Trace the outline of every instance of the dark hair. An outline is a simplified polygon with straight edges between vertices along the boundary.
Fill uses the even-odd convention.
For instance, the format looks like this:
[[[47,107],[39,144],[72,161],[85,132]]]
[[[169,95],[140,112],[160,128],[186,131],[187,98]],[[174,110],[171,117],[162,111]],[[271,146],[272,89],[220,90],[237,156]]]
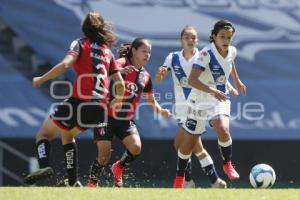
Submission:
[[[82,31],[86,37],[90,39],[92,42],[96,42],[99,44],[105,44],[109,46],[110,47],[112,47],[116,40],[115,34],[112,30],[112,26],[104,20],[104,19],[99,13],[95,12],[89,12],[83,21],[82,26]]]
[[[137,38],[130,44],[122,44],[119,49],[118,51],[119,55],[120,58],[125,57],[127,57],[129,60],[132,56],[132,48],[138,49],[141,46],[146,44],[146,42],[150,43],[150,41],[144,38]]]
[[[192,29],[196,31],[196,32],[198,36],[198,33],[194,27],[189,25],[185,26],[182,30],[180,35],[181,37],[179,38],[182,38],[184,34],[188,29]]]
[[[210,42],[214,42],[213,35],[217,35],[218,34],[220,30],[225,29],[232,29],[233,34],[235,31],[235,29],[232,23],[228,20],[220,20],[216,23],[215,23],[214,27],[211,31],[211,36],[210,34],[209,40]]]

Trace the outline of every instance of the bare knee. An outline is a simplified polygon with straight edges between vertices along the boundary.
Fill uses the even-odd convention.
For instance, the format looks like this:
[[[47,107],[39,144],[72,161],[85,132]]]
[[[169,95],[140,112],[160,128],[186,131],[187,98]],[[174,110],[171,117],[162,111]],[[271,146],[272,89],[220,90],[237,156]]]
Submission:
[[[218,139],[223,142],[224,142],[228,141],[231,137],[230,135],[229,128],[223,127],[219,127],[217,131],[218,135]]]
[[[129,145],[131,146],[127,148],[131,154],[136,156],[140,154],[141,152],[141,145],[136,143],[131,145]]]

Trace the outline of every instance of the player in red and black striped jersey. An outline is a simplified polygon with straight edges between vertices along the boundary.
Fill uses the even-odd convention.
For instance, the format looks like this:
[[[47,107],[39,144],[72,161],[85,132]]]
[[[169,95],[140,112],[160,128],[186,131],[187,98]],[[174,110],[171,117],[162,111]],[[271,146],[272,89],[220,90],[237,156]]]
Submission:
[[[99,178],[108,162],[111,155],[111,143],[114,136],[119,138],[126,148],[126,150],[121,159],[116,162],[112,165],[112,173],[113,171],[115,185],[119,187],[123,186],[123,181],[122,177],[123,173],[123,168],[128,166],[141,152],[141,140],[133,118],[142,94],[145,94],[148,104],[152,107],[154,111],[160,114],[164,117],[170,117],[171,115],[169,110],[161,108],[160,106],[154,97],[154,92],[150,75],[143,66],[147,64],[151,54],[151,45],[148,40],[141,38],[136,38],[131,45],[121,47],[120,52],[124,57],[117,60],[117,61],[123,69],[121,71],[125,84],[125,94],[122,98],[122,108],[120,109],[109,108],[109,117],[107,129],[100,127],[94,129],[94,139],[97,145],[98,151],[98,158],[93,163],[91,167],[88,185],[90,187],[97,187],[99,184]],[[114,87],[111,87],[111,93],[114,97]]]
[[[77,148],[74,137],[82,131],[87,129],[96,127],[100,123],[105,123],[107,120],[107,108],[109,89],[109,75],[116,83],[116,93],[121,96],[124,94],[124,83],[113,55],[110,50],[110,48],[116,39],[110,27],[99,13],[91,12],[85,18],[82,25],[82,31],[86,37],[72,42],[69,50],[64,59],[43,76],[33,78],[33,87],[39,87],[46,81],[54,79],[63,73],[73,65],[77,76],[73,87],[72,96],[57,106],[52,114],[47,118],[37,134],[36,139],[38,158],[40,169],[33,173],[28,175],[23,181],[27,184],[33,184],[40,179],[45,178],[53,174],[53,170],[50,166],[49,160],[50,148],[50,141],[59,133],[61,133],[62,140],[66,161],[68,177],[68,184],[72,186],[81,184],[77,180]],[[121,99],[112,99],[111,105],[117,104],[121,106]]]

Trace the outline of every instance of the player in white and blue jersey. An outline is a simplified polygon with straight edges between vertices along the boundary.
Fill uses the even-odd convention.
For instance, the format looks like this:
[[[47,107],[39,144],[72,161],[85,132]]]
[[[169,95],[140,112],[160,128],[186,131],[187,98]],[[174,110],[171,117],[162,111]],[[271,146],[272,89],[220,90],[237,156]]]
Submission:
[[[182,49],[181,51],[171,52],[166,58],[163,66],[159,68],[156,76],[156,80],[158,83],[171,71],[173,82],[174,87],[175,105],[175,109],[173,113],[180,127],[177,132],[174,142],[174,146],[177,151],[180,145],[183,140],[184,134],[183,130],[181,127],[187,116],[187,99],[192,89],[187,83],[190,72],[199,52],[197,48],[198,38],[197,32],[194,27],[190,26],[186,26],[181,33],[181,39]],[[204,148],[202,144],[201,138],[200,136],[193,150],[193,152],[199,160],[202,168],[209,179],[211,183],[212,187],[226,188],[226,183],[221,179],[219,177],[215,169],[213,161],[210,156]],[[182,174],[185,178],[184,187],[195,187],[195,183],[191,178],[191,161],[190,159],[187,168]]]
[[[188,110],[188,116],[183,124],[184,134],[184,138],[178,150],[178,161],[177,172],[174,184],[175,189],[183,186],[183,179],[182,174],[186,168],[190,157],[194,147],[198,141],[200,136],[205,130],[205,125],[208,120],[217,134],[220,151],[223,161],[223,167],[224,171],[230,180],[235,180],[239,178],[239,175],[233,167],[231,163],[232,151],[232,142],[229,130],[230,104],[228,97],[229,92],[226,86],[229,76],[232,75],[232,77],[238,90],[245,95],[246,93],[246,88],[239,78],[234,64],[234,60],[236,56],[236,47],[230,46],[235,29],[229,20],[220,20],[215,25],[211,35],[211,43],[199,52],[199,56],[195,61],[188,79],[188,84],[192,86],[193,88],[188,98],[189,107]]]

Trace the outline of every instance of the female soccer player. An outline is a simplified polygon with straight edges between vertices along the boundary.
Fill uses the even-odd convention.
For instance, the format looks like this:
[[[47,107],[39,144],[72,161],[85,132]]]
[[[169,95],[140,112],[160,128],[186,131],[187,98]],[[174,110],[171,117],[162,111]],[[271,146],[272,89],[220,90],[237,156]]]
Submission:
[[[197,48],[198,40],[198,34],[195,28],[191,26],[185,26],[181,32],[181,41],[182,49],[181,51],[171,52],[166,58],[164,63],[162,67],[160,67],[156,75],[156,79],[157,83],[161,83],[162,78],[163,80],[170,70],[171,71],[173,80],[175,101],[175,110],[174,115],[178,122],[178,126],[180,127],[177,132],[174,142],[174,146],[177,151],[179,146],[182,141],[183,141],[184,133],[183,129],[181,128],[182,124],[186,118],[187,114],[187,99],[191,91],[191,87],[187,84],[188,77],[192,69],[192,66],[199,53]],[[199,160],[202,168],[209,179],[212,187],[225,188],[227,184],[221,179],[220,179],[215,169],[213,161],[207,151],[203,147],[200,136],[193,150],[193,152]],[[185,175],[184,187],[195,187],[195,183],[191,178],[191,160],[190,158],[188,164],[184,175]]]
[[[56,137],[58,133],[61,133],[63,147],[65,154],[69,186],[79,186],[81,185],[77,178],[77,148],[74,137],[86,129],[91,128],[106,120],[109,85],[109,76],[118,83],[116,87],[118,95],[122,96],[125,90],[123,80],[110,49],[115,41],[115,37],[110,27],[99,13],[93,12],[89,12],[86,16],[82,24],[82,28],[85,38],[74,40],[71,44],[68,52],[63,60],[42,76],[33,78],[33,87],[39,87],[45,82],[55,78],[62,74],[73,65],[77,76],[76,81],[73,86],[72,96],[57,106],[52,114],[47,118],[37,134],[36,139],[36,145],[40,170],[28,175],[23,181],[27,184],[33,184],[39,180],[50,176],[54,173],[49,161],[50,147],[50,141]],[[113,99],[112,105],[121,103],[120,99]]]
[[[182,188],[184,181],[184,172],[193,149],[198,140],[200,135],[205,131],[205,124],[208,119],[217,134],[220,151],[223,161],[223,169],[230,180],[235,180],[239,178],[239,175],[233,167],[231,163],[232,151],[232,142],[229,130],[230,102],[228,98],[228,90],[226,87],[230,73],[238,90],[238,91],[245,95],[246,93],[246,88],[239,78],[234,64],[234,60],[236,56],[236,47],[230,46],[235,29],[231,22],[224,20],[220,20],[215,24],[210,37],[211,43],[203,49],[201,50],[200,55],[194,63],[188,79],[188,84],[194,88],[189,96],[189,109],[188,116],[183,124],[184,132],[184,137],[183,142],[179,145],[177,172],[174,182],[174,188]]]
[[[129,165],[133,161],[137,158],[141,151],[141,142],[139,134],[134,121],[133,120],[141,95],[144,93],[146,97],[148,104],[152,107],[154,111],[160,114],[164,117],[170,117],[171,115],[170,111],[166,109],[162,109],[155,99],[153,92],[152,83],[150,75],[146,70],[144,66],[149,61],[151,53],[151,46],[150,41],[143,38],[136,38],[129,47],[123,47],[120,52],[124,57],[117,60],[117,61],[122,69],[121,71],[125,84],[126,91],[124,96],[122,99],[122,108],[117,111],[110,107],[108,113],[109,117],[107,129],[102,128],[102,127],[94,129],[94,138],[96,142],[98,150],[98,157],[92,164],[88,184],[89,187],[95,187],[99,186],[99,178],[101,175],[111,156],[111,144],[114,136],[118,137],[122,142],[126,148],[126,150],[121,159],[115,162],[112,166],[112,170],[115,185],[119,187],[123,186],[123,169]],[[111,93],[114,93],[112,88]]]

